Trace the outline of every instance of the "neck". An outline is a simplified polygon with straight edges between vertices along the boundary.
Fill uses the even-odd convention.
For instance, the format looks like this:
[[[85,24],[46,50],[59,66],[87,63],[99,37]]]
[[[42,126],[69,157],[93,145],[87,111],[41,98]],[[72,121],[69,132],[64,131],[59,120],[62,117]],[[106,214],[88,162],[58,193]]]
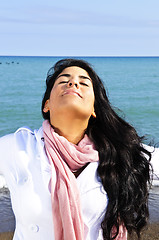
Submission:
[[[60,119],[56,117],[56,119],[52,120],[51,119],[51,124],[54,128],[55,132],[56,132],[61,136],[65,137],[68,141],[74,144],[78,144],[82,139],[84,136],[88,123],[89,122],[82,121],[79,119],[73,119],[72,122],[69,118],[68,122],[66,118],[60,118]]]

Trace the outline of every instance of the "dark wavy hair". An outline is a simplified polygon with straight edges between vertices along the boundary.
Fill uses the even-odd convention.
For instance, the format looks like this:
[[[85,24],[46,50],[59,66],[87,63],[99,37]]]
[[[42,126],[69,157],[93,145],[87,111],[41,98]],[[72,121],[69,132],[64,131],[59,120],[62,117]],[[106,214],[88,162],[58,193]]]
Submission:
[[[95,107],[96,118],[90,117],[90,118],[86,132],[94,143],[99,153],[99,163],[97,171],[98,176],[107,194],[109,199],[105,214],[104,219],[101,225],[103,232],[103,236],[104,240],[108,240],[115,239],[119,232],[119,228],[120,224],[124,224],[129,234],[136,232],[138,240],[140,237],[140,233],[142,229],[147,223],[149,214],[148,207],[148,189],[150,182],[150,178],[151,164],[150,166],[151,155],[142,145],[143,137],[139,137],[135,129],[115,112],[109,101],[103,84],[101,80],[90,65],[86,61],[75,59],[64,59],[59,61],[49,70],[46,81],[46,90],[42,102],[42,112],[44,119],[50,119],[49,112],[45,113],[43,110],[46,100],[50,98],[50,93],[58,75],[67,67],[76,66],[86,70],[92,80],[95,97],[94,109]],[[111,232],[114,225],[116,228],[116,234],[112,238]]]

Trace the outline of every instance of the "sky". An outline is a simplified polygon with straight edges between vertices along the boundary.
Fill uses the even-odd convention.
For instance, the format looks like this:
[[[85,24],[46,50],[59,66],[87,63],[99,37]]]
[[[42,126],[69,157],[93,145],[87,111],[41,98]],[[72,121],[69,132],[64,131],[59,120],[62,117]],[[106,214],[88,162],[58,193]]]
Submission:
[[[19,56],[159,56],[159,0],[135,0],[131,1],[127,0],[82,0],[78,1],[68,0],[22,0],[0,0],[0,55]]]

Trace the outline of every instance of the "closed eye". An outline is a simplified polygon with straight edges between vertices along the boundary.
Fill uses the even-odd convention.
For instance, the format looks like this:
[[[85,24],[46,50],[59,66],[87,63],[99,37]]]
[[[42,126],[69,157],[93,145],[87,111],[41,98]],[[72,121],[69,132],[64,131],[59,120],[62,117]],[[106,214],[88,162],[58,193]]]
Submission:
[[[69,83],[68,82],[68,81],[60,81],[59,84]]]
[[[88,87],[90,86],[86,83],[82,82],[80,82],[80,84]]]

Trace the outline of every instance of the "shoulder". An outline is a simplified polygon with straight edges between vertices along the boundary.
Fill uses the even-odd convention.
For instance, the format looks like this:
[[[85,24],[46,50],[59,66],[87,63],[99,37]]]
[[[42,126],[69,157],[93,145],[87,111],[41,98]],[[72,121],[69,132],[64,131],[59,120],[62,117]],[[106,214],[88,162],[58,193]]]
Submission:
[[[42,128],[41,128],[38,130],[32,130],[28,127],[19,127],[15,132],[4,136],[0,138],[0,151],[6,153],[8,148],[9,149],[11,153],[11,150],[13,147],[15,151],[15,147],[25,147],[23,146],[30,144],[28,145],[35,144],[37,142],[37,138],[40,138],[41,140],[43,133]]]
[[[11,152],[11,150],[14,140],[14,133],[10,133],[12,134],[8,134],[2,137],[0,137],[0,156],[2,159],[2,155],[3,157],[5,152],[5,155],[7,155],[7,153]]]
[[[31,135],[33,136],[34,135],[34,131],[32,130],[28,127],[22,127],[18,128],[14,134],[15,137],[19,137],[24,138],[28,136],[32,136]]]
[[[20,127],[22,128],[19,128],[13,133],[8,134],[4,136],[0,137],[0,143],[3,144],[1,143],[6,143],[12,140],[17,136],[21,137],[25,136],[29,134],[34,134],[32,130],[30,128],[24,127]]]
[[[32,135],[33,133],[29,128],[23,127],[25,128],[18,128],[16,132],[9,134],[6,135],[0,138],[0,153],[1,159],[4,158],[12,158],[16,150],[16,146],[20,145],[20,146],[24,144],[24,142],[26,142],[29,137],[29,135]]]
[[[6,174],[7,172],[8,167],[12,166],[14,164],[14,160],[16,156],[17,150],[20,149],[21,151],[22,147],[21,149],[22,144],[24,147],[24,141],[22,137],[22,134],[19,133],[21,132],[17,130],[17,132],[9,134],[6,135],[0,138],[0,173],[2,174]]]
[[[26,127],[22,127],[22,128],[17,129],[17,131],[13,133],[0,138],[0,174],[2,174],[6,176],[4,177],[8,176],[9,170],[9,168],[14,176],[13,172],[14,172],[16,177],[18,167],[22,165],[23,165],[24,161],[25,163],[31,159],[35,159],[35,157],[37,153],[37,143],[38,135],[40,139],[40,137],[42,133],[38,130],[36,130],[32,131],[31,129]],[[42,141],[39,141],[41,145],[42,145]]]
[[[33,130],[29,129],[31,128],[26,127],[22,127],[18,129],[17,130],[14,134],[15,146],[19,148],[27,149],[27,151],[34,150],[35,150],[37,142],[41,143],[42,145],[42,141],[41,140],[43,136],[43,132],[42,128]]]
[[[43,136],[43,132],[42,127],[38,129],[33,130],[28,127],[22,127],[18,129],[17,129],[15,133],[14,132],[14,137],[19,140],[23,141],[24,140],[35,139],[40,138],[40,140]]]
[[[12,134],[8,134],[4,136],[0,137],[0,147],[2,144],[6,144],[11,141],[14,137],[14,133],[10,133]]]
[[[155,163],[158,164],[158,168],[159,166],[159,148],[157,147],[150,146],[143,144],[143,146],[146,150],[150,152],[151,156],[151,163]]]

